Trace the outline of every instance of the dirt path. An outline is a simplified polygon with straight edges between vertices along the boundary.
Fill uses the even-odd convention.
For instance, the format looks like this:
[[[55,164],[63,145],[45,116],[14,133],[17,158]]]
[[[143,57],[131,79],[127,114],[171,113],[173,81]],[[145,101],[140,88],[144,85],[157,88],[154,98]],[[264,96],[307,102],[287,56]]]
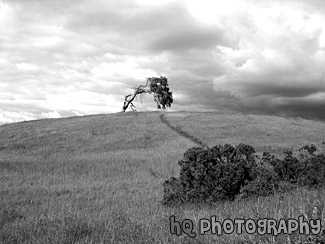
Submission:
[[[180,129],[170,124],[166,118],[165,119],[165,114],[161,114],[159,117],[162,123],[168,126],[169,127],[181,136],[182,136],[201,146],[203,147],[207,147],[207,144],[201,140],[195,137],[187,132]]]

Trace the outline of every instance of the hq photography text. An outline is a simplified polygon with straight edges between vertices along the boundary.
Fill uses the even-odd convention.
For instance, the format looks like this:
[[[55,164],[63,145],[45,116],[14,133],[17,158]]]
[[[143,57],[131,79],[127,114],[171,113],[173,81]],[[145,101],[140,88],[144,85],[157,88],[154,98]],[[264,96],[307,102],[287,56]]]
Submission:
[[[319,219],[312,219],[308,221],[303,216],[299,216],[298,219],[283,219],[277,220],[270,218],[256,219],[258,220],[250,219],[226,219],[222,221],[217,220],[216,216],[211,216],[210,219],[203,218],[199,220],[197,226],[189,219],[177,220],[175,216],[173,215],[169,217],[170,234],[179,236],[183,234],[183,233],[193,238],[197,236],[197,234],[204,235],[208,233],[214,234],[219,236],[226,234],[241,234],[245,233],[250,234],[256,234],[263,235],[268,234],[276,236],[280,234],[289,234],[298,233],[304,235],[308,235],[312,234],[316,235],[320,233],[322,229],[321,220]]]

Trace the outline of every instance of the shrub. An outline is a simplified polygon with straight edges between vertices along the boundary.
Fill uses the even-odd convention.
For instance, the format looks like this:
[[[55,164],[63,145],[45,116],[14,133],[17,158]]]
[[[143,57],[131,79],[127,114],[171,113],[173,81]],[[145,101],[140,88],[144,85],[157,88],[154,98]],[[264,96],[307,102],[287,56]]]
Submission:
[[[300,186],[319,187],[325,184],[325,154],[313,154],[316,150],[313,145],[311,146],[305,146],[301,149],[305,150],[303,152],[300,148],[300,153],[297,157],[293,156],[293,152],[285,152],[285,156],[283,160],[278,159],[273,155],[268,157],[270,163],[273,166],[274,170],[278,175],[280,180],[285,182],[294,183]],[[308,154],[305,153],[308,152]]]
[[[315,155],[303,162],[303,168],[299,175],[298,184],[304,186],[317,187],[324,186],[325,184],[325,157],[324,153],[319,155]]]
[[[163,203],[167,205],[178,203],[183,203],[187,202],[194,203],[210,203],[222,200],[233,200],[240,192],[241,187],[248,181],[253,180],[252,170],[256,165],[253,155],[255,151],[253,147],[247,145],[241,144],[236,147],[227,144],[224,146],[219,145],[212,148],[205,149],[196,147],[187,150],[184,154],[184,159],[178,162],[181,168],[179,179],[172,178],[164,182],[164,196]]]
[[[292,152],[288,151],[289,152],[285,152],[285,156],[283,160],[273,157],[271,163],[274,169],[274,170],[278,175],[280,180],[282,181],[286,181],[292,183],[296,183],[298,180],[299,176],[303,171],[304,165],[303,167],[302,161],[300,161],[295,157],[294,157]]]
[[[265,196],[272,195],[279,190],[279,180],[277,174],[273,171],[269,169],[262,167],[256,167],[253,171],[253,177],[254,179],[252,181],[248,181],[241,189],[240,194],[240,198],[245,198],[257,196]]]
[[[315,145],[311,144],[312,145],[306,145],[300,148],[299,151],[300,152],[306,151],[311,155],[315,154],[313,153],[317,151],[317,149]]]
[[[314,146],[303,146],[303,156],[301,149],[298,158],[290,151],[286,151],[283,159],[265,152],[257,165],[257,158],[254,148],[248,145],[240,144],[235,147],[226,143],[224,146],[220,145],[210,148],[204,148],[196,147],[188,149],[184,154],[183,159],[178,162],[181,169],[179,178],[172,177],[164,182],[164,193],[163,204],[168,205],[183,203],[210,203],[227,200],[233,200],[237,196],[244,198],[255,196],[266,196],[274,194],[276,192],[282,192],[291,190],[298,186],[306,186],[317,187],[325,185],[325,154],[316,155]]]
[[[184,191],[183,186],[180,182],[180,180],[174,177],[169,178],[171,179],[165,181],[163,184],[164,189],[164,193],[163,204],[166,205],[174,205],[180,203],[184,203],[186,202],[184,198],[183,200],[184,195]]]

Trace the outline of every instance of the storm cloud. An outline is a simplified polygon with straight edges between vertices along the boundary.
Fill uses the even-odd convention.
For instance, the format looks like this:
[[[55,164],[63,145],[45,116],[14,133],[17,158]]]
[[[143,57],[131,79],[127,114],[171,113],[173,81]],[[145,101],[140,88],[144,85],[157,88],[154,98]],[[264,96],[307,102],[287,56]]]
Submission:
[[[7,123],[24,120],[115,112],[121,111],[124,96],[136,85],[145,82],[146,77],[163,75],[167,76],[175,98],[171,110],[190,110],[207,111],[225,109],[247,112],[255,112],[321,119],[325,118],[325,4],[322,0],[301,1],[285,0],[250,0],[238,1],[196,0],[180,1],[166,0],[152,1],[146,0],[104,1],[74,0],[70,1],[30,0],[0,0],[0,123]],[[135,104],[139,110],[155,110],[155,104],[149,96]]]

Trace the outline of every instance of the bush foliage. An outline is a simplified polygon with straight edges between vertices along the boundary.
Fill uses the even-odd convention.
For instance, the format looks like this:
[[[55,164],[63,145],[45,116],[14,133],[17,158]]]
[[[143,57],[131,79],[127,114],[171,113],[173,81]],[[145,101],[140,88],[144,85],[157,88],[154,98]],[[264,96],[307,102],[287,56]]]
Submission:
[[[187,203],[210,203],[227,200],[233,200],[237,197],[244,198],[256,196],[266,196],[271,195],[278,191],[282,192],[291,189],[296,186],[304,186],[319,187],[325,185],[325,155],[321,154],[315,155],[316,149],[314,145],[301,148],[296,156],[293,152],[284,152],[284,158],[265,152],[261,158],[255,154],[255,150],[252,146],[241,144],[234,146],[227,144],[223,146],[219,145],[209,148],[204,148],[196,147],[188,149],[184,154],[183,159],[178,162],[180,169],[180,173],[178,178],[173,177],[163,183],[164,193],[163,204],[168,205]]]

